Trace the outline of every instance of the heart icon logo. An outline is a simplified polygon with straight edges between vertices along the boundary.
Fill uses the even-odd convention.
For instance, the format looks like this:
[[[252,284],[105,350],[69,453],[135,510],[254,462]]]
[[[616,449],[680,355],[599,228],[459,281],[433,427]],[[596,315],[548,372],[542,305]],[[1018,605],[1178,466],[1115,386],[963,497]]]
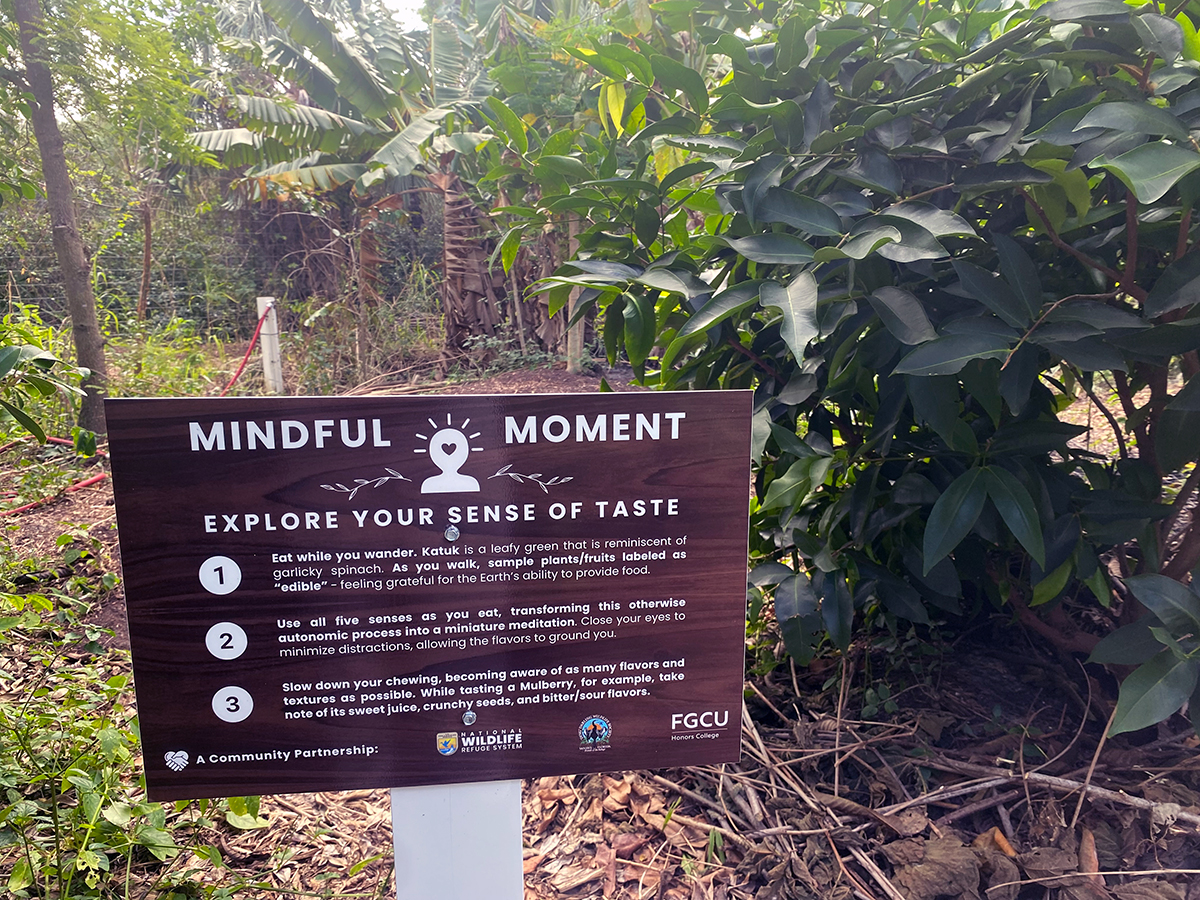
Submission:
[[[164,754],[164,760],[168,768],[176,772],[182,771],[189,764],[189,756],[187,752],[183,750],[169,751]]]
[[[458,448],[457,442],[453,441],[446,441],[441,443],[440,448],[439,447],[441,453],[446,456],[451,456]]]

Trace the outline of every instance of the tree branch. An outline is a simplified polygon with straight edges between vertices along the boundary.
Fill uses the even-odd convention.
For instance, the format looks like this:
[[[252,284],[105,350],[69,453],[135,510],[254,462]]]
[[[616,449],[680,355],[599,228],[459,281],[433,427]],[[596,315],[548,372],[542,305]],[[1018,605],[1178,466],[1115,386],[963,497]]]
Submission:
[[[1099,399],[1092,389],[1084,380],[1081,373],[1074,366],[1070,366],[1071,371],[1074,372],[1077,381],[1088,397],[1109,423],[1119,448],[1119,454],[1122,459],[1128,459],[1128,450],[1118,422],[1109,409]]]
[[[1117,296],[1117,292],[1109,292],[1100,294],[1075,294],[1069,295],[1052,304],[1025,333],[1019,340],[1017,344],[1010,352],[1001,367],[1002,372],[1011,361],[1013,357],[1034,331],[1043,323],[1045,319],[1061,305],[1071,300],[1080,299],[1111,299]]]
[[[23,75],[17,71],[6,67],[0,66],[0,79],[7,81],[14,85],[24,92],[30,92],[29,86]]]
[[[1104,264],[1091,258],[1061,238],[1051,223],[1044,209],[1024,188],[1017,188],[1018,193],[1022,195],[1041,220],[1052,242],[1057,247],[1075,258],[1084,265],[1105,275],[1120,287],[1122,291],[1132,296],[1140,302],[1144,302],[1147,296],[1145,291],[1133,283],[1127,283],[1120,273]]]
[[[1200,485],[1200,465],[1195,465],[1172,505],[1171,512],[1161,525],[1161,536],[1164,546],[1178,522],[1186,507],[1189,499]]]
[[[1134,433],[1137,438],[1140,459],[1147,452],[1149,441],[1145,419],[1138,416],[1138,410],[1135,404],[1126,373],[1116,369],[1113,373],[1116,390],[1122,406],[1126,419],[1127,426],[1131,426]]]
[[[744,346],[734,338],[732,336],[725,342],[730,346],[748,358],[760,367],[777,381],[782,384],[784,380],[780,374],[768,363],[755,353]]]
[[[1137,200],[1132,191],[1127,190],[1126,207],[1126,253],[1124,279],[1124,283],[1133,283],[1136,279],[1136,271],[1139,253],[1138,240],[1138,207]]]
[[[1175,252],[1173,258],[1174,263],[1178,261],[1186,254],[1192,214],[1192,209],[1189,208],[1183,215],[1181,219],[1177,237]]]

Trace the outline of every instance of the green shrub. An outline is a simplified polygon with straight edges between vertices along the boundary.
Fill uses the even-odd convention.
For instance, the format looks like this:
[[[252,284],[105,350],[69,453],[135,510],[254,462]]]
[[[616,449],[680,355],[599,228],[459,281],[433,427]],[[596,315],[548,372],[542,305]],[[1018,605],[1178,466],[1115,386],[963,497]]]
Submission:
[[[1200,194],[1200,155],[1190,130],[1199,126],[1200,69],[1192,2],[1166,17],[1158,7],[1111,0],[1059,0],[1036,7],[987,2],[886,0],[852,15],[839,3],[813,2],[779,5],[779,22],[762,22],[757,7],[664,5],[652,36],[568,49],[597,72],[596,109],[571,128],[540,133],[495,97],[484,107],[496,140],[482,146],[477,166],[509,198],[500,256],[509,267],[521,243],[575,215],[582,223],[578,256],[541,283],[555,311],[580,289],[579,315],[597,311],[610,360],[622,352],[645,382],[666,389],[753,389],[755,485],[750,542],[756,587],[770,588],[786,647],[803,662],[825,641],[844,651],[863,622],[897,629],[992,610],[1008,612],[1062,649],[1087,654],[1100,639],[1065,613],[1078,604],[1138,606],[1133,577],[1150,573],[1185,582],[1200,559],[1200,521],[1186,510],[1200,491],[1200,359],[1200,264],[1192,213]],[[1119,444],[1118,458],[1099,457],[1072,442],[1084,430],[1059,418],[1078,396],[1093,404]],[[1160,684],[1162,715],[1187,701],[1195,678]]]

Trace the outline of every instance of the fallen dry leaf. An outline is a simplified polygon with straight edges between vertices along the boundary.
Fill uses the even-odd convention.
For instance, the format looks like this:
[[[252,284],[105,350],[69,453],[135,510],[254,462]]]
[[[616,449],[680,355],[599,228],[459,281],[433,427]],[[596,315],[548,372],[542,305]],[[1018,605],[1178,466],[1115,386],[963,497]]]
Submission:
[[[932,900],[941,896],[960,897],[964,900],[976,900],[980,881],[980,865],[973,851],[952,838],[942,838],[926,842],[923,857],[919,862],[898,867],[892,878],[895,884],[912,900]]]

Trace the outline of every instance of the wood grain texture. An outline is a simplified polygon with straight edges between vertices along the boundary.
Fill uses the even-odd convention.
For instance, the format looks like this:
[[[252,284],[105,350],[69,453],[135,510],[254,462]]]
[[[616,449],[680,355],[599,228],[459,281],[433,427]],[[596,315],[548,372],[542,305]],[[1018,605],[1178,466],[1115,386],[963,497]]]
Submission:
[[[160,799],[446,783],[731,761],[738,757],[743,662],[750,394],[686,392],[661,394],[108,401],[110,448],[149,794]],[[198,575],[207,559],[233,559],[242,574],[237,589],[223,595],[206,590]],[[244,653],[222,660],[206,647],[207,631],[221,622],[236,623],[247,637]],[[253,712],[241,722],[224,721],[214,713],[214,695],[237,686],[253,697]],[[425,481],[448,473],[475,481],[479,490],[422,494]],[[249,423],[275,422],[276,449],[247,449]],[[506,443],[506,416],[522,426],[531,415],[539,426],[536,443]],[[281,448],[281,421],[304,422],[310,436],[304,447]],[[580,723],[594,715],[611,723],[607,743],[581,741]],[[603,415],[607,440],[579,440],[578,415],[592,428]],[[458,733],[457,753],[438,753],[438,734]],[[364,445],[347,448],[339,438],[342,419],[353,443],[364,420]],[[226,450],[203,448],[221,422]],[[666,540],[668,545],[612,547],[609,541]],[[322,448],[314,446],[318,421],[332,421]],[[504,749],[469,750],[467,743],[491,738]],[[458,450],[452,431],[461,431],[473,450]],[[636,427],[658,420],[658,440]],[[626,560],[630,552],[663,554],[665,558]],[[450,542],[444,532],[454,519],[461,536]],[[624,420],[631,440],[612,440]],[[467,704],[478,718],[471,726],[462,721]],[[192,422],[204,437],[193,451]],[[384,446],[372,446],[375,420]]]

